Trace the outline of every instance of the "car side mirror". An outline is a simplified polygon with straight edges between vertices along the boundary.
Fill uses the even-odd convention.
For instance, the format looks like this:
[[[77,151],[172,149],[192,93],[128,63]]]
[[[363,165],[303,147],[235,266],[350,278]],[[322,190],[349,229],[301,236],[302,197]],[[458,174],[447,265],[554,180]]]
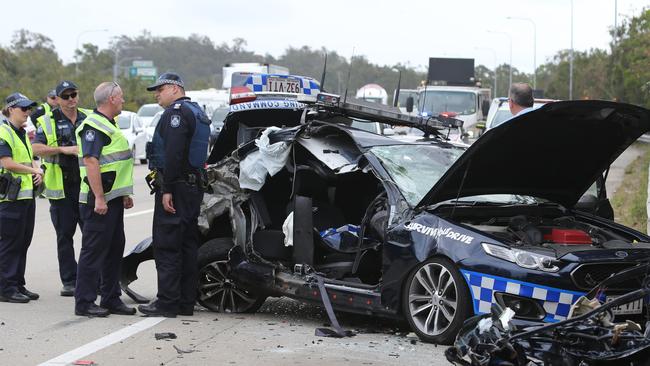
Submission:
[[[409,113],[413,112],[414,104],[414,98],[410,96],[409,96],[406,101],[406,109],[408,113]]]
[[[391,136],[395,135],[395,130],[392,128],[384,128],[383,131],[383,135],[387,136]]]
[[[484,100],[483,99],[481,108],[483,116],[483,119],[486,119],[489,112],[490,106],[490,101],[488,100]]]

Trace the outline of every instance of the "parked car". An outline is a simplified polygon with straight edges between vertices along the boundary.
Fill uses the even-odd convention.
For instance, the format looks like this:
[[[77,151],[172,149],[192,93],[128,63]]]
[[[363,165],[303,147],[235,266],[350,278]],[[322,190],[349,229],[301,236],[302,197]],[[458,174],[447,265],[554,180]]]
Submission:
[[[148,126],[155,115],[159,112],[164,110],[162,107],[155,103],[145,104],[139,108],[137,113],[143,125],[144,126]]]
[[[499,125],[512,117],[512,113],[510,111],[508,102],[508,98],[502,97],[498,98],[494,98],[491,103],[487,118],[486,117],[485,128],[487,130],[493,128]],[[534,99],[534,103],[533,108],[538,108],[543,105],[547,103],[553,102],[558,100],[550,99]]]
[[[227,105],[223,107],[220,107],[215,109],[212,115],[211,120],[209,144],[209,148],[211,149],[217,139],[217,138],[223,127],[223,122],[227,114],[229,113],[230,109]]]
[[[144,129],[146,134],[146,138],[147,142],[151,142],[155,131],[155,129],[164,111],[165,110],[160,110],[162,111],[157,112],[154,116],[149,122],[149,123],[145,125]]]
[[[287,296],[304,301],[331,305],[335,310],[404,319],[422,340],[438,343],[451,343],[469,316],[489,312],[492,303],[513,309],[516,323],[555,322],[566,319],[573,303],[603,278],[650,259],[650,236],[592,214],[602,202],[598,200],[575,208],[584,192],[605,172],[611,162],[650,127],[650,111],[637,106],[601,101],[571,101],[548,104],[489,131],[468,148],[452,145],[437,131],[444,124],[432,118],[426,121],[380,109],[374,110],[340,102],[337,96],[323,95],[313,104],[274,100],[245,101],[228,117],[208,162],[209,187],[199,220],[203,243],[199,249],[199,303],[210,310],[224,312],[255,312],[269,296]],[[421,142],[405,142],[350,127],[354,119],[423,128],[433,137]],[[151,239],[142,242],[123,261],[122,288],[137,301],[146,301],[127,287],[136,277],[138,263],[151,258]],[[601,292],[603,302],[639,285],[629,280],[622,284],[612,284]],[[646,307],[636,302],[615,308],[614,314],[625,317],[642,315]],[[278,161],[262,154],[266,151],[283,151],[288,155]],[[239,92],[250,100],[252,93]]]
[[[146,156],[146,146],[147,138],[141,121],[139,117],[136,113],[127,111],[122,111],[122,113],[118,116],[117,121],[122,132],[129,142],[134,159],[134,161],[139,160],[141,164],[146,164],[147,161]]]

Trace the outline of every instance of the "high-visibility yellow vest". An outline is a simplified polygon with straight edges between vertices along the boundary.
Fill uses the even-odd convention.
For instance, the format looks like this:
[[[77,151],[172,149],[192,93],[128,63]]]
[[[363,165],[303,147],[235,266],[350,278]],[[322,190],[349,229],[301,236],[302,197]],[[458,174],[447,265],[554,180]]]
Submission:
[[[12,153],[12,159],[17,163],[25,166],[32,167],[32,151],[30,142],[27,137],[24,144],[9,123],[0,124],[0,125],[0,139],[11,147]],[[32,173],[17,173],[10,171],[11,174],[14,178],[21,177],[21,186],[16,200],[34,199],[33,188]],[[11,200],[5,199],[0,199],[0,202],[5,202]],[[2,168],[2,172],[6,169]]]
[[[100,173],[115,172],[115,179],[109,192],[104,192],[106,203],[116,197],[131,195],[133,192],[133,159],[128,141],[124,136],[118,126],[99,114],[91,112],[76,130],[75,132],[79,153],[78,157],[79,161],[81,182],[80,191],[79,202],[83,203],[87,203],[88,196],[90,189],[88,183],[84,181],[87,175],[87,171],[83,161],[83,152],[84,136],[81,136],[84,126],[89,125],[96,129],[110,138],[110,143],[102,148],[99,159]]]
[[[60,164],[60,153],[53,155],[42,157],[45,170],[43,181],[45,187],[43,194],[44,197],[55,200],[65,198],[64,190],[63,173]],[[46,137],[47,146],[55,147],[59,147],[56,122],[51,111],[46,113],[37,119],[39,125],[42,129]],[[78,108],[78,112],[88,115],[93,112],[90,110]]]

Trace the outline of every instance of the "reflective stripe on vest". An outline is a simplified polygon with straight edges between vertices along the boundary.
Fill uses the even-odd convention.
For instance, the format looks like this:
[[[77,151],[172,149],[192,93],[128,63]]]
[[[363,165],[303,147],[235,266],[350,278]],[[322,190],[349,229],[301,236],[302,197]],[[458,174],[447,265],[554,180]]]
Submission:
[[[17,163],[28,167],[32,167],[32,154],[31,145],[28,138],[24,143],[9,124],[2,124],[0,127],[0,139],[4,140],[10,147],[12,152],[12,159]],[[8,172],[15,178],[21,177],[21,182],[20,189],[17,196],[17,200],[33,199],[33,188],[32,173],[17,173],[10,171]],[[0,199],[0,202],[10,201],[8,199]]]
[[[87,202],[90,189],[89,184],[83,181],[87,174],[86,166],[83,162],[83,148],[84,140],[81,135],[83,128],[88,125],[107,135],[110,139],[110,144],[103,146],[98,161],[99,163],[100,173],[115,172],[115,180],[111,189],[109,192],[104,192],[104,197],[107,202],[115,198],[122,196],[127,196],[133,193],[133,158],[130,150],[128,141],[124,136],[118,126],[110,122],[104,117],[95,113],[90,113],[75,131],[79,153],[78,157],[82,182],[80,187],[79,202],[83,203]]]
[[[131,150],[126,150],[124,151],[120,151],[105,155],[100,156],[99,161],[100,165],[108,164],[113,162],[125,160],[132,158]],[[80,168],[84,166],[83,158],[79,158],[78,160]]]

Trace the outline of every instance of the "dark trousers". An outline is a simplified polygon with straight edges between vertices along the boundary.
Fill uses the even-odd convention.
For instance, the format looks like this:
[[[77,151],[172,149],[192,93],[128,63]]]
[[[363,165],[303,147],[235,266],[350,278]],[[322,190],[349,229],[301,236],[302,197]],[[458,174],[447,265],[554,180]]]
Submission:
[[[79,212],[79,184],[66,184],[64,188],[65,194],[65,198],[57,200],[50,200],[50,214],[57,238],[57,250],[59,266],[60,279],[64,285],[75,285],[77,273],[77,263],[75,259],[74,246],[73,238],[78,224],[83,231],[83,220],[81,220]]]
[[[0,292],[4,295],[9,295],[16,292],[20,288],[25,286],[25,274],[27,250],[31,243],[33,233],[35,218],[35,204],[33,199],[27,199],[10,202],[0,202]]]
[[[173,188],[173,202],[177,214],[171,214],[165,211],[162,205],[162,194],[156,192],[153,225],[153,239],[154,257],[157,271],[158,285],[157,302],[160,308],[174,312],[193,307],[196,296],[198,276],[197,257],[198,240],[199,235],[197,223],[203,192],[198,186],[179,183]]]
[[[119,278],[121,269],[121,263],[125,244],[124,225],[123,221],[124,209],[122,197],[118,197],[108,202],[108,212],[104,215],[99,215],[94,212],[94,205],[79,204],[80,217],[84,222],[82,230],[82,245],[79,258],[75,291],[76,310],[84,310],[97,299],[97,288],[101,277],[100,293],[102,298],[100,305],[104,307],[113,307],[121,303],[120,296]]]

